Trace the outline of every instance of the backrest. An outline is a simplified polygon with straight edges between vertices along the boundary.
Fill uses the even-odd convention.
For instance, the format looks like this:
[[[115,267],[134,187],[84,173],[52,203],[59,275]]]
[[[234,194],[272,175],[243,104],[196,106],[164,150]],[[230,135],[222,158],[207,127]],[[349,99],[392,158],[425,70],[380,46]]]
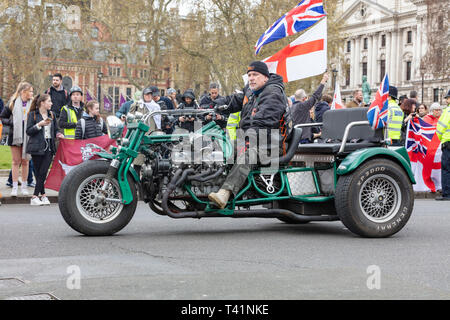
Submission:
[[[328,110],[323,114],[322,140],[330,139],[335,140],[342,140],[347,125],[352,122],[359,121],[367,121],[367,108],[346,108],[342,109]],[[351,129],[349,133],[348,140],[357,139],[373,142],[379,142],[383,140],[383,130],[381,129],[373,130],[369,124],[362,126],[356,126]]]

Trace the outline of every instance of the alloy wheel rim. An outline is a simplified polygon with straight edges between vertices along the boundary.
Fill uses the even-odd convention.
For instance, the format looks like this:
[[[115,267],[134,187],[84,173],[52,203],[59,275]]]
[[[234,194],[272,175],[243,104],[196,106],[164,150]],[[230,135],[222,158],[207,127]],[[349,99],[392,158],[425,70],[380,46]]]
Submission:
[[[401,193],[399,185],[392,177],[382,174],[378,175],[375,175],[366,180],[360,189],[359,198],[360,207],[365,217],[371,221],[377,223],[383,223],[390,220],[398,211],[401,204]]]
[[[85,219],[96,224],[102,224],[107,223],[115,219],[122,211],[124,205],[121,203],[109,202],[97,203],[96,199],[104,183],[105,178],[105,174],[98,174],[86,178],[80,185],[77,191],[76,198],[76,205],[78,210]],[[107,198],[118,199],[122,199],[119,185],[113,180],[106,191]]]

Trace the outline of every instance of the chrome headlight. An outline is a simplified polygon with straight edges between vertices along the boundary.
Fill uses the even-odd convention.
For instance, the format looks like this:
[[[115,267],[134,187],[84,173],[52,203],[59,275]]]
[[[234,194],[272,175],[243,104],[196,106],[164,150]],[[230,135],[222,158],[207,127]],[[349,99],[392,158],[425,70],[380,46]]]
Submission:
[[[115,116],[108,116],[106,120],[106,123],[108,132],[108,136],[112,139],[117,139],[121,137],[123,132],[124,126],[123,122],[118,118]]]

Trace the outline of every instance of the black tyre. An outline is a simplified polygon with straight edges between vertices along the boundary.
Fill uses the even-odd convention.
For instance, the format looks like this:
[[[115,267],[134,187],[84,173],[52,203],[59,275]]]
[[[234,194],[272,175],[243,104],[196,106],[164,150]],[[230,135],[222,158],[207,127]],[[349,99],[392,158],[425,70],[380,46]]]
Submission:
[[[414,194],[411,182],[403,169],[396,163],[387,159],[373,159],[365,163],[353,172],[338,179],[336,190],[335,204],[338,216],[345,226],[352,232],[360,236],[378,238],[391,236],[401,230],[410,218],[414,204]]]
[[[63,181],[59,193],[59,205],[60,211],[65,221],[76,231],[89,236],[106,236],[111,235],[119,231],[127,225],[133,216],[135,212],[137,204],[137,196],[136,187],[131,176],[128,176],[128,180],[133,196],[133,202],[127,205],[120,203],[112,202],[94,203],[95,196],[102,186],[110,163],[107,161],[96,160],[92,161],[87,161],[72,169]],[[108,189],[108,194],[107,198],[118,199],[122,199],[118,181],[114,179]]]

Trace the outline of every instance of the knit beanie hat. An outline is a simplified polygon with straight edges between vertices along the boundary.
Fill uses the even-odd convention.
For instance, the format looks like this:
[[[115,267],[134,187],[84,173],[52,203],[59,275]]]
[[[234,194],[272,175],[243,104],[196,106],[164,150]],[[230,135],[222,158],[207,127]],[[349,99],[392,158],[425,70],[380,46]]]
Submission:
[[[261,61],[255,61],[249,64],[247,72],[248,75],[248,72],[253,71],[258,72],[268,77],[270,77],[270,73],[266,64],[267,63],[265,63]]]

